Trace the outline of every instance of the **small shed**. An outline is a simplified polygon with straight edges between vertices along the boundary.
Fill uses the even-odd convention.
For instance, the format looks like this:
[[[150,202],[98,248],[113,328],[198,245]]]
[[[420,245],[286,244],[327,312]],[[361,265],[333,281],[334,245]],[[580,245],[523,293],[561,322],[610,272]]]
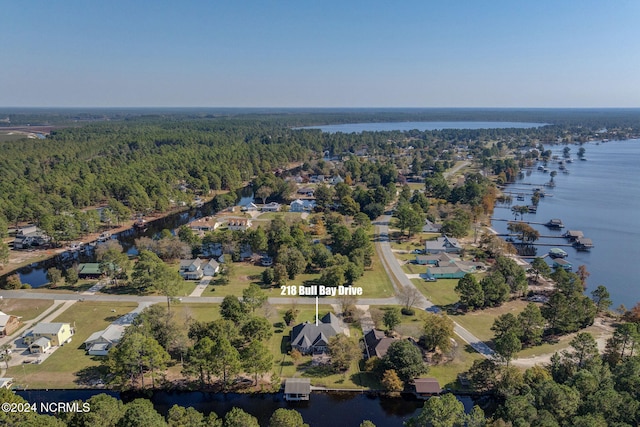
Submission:
[[[434,378],[418,378],[414,380],[415,394],[418,398],[423,399],[427,399],[430,397],[439,395],[442,391],[438,381]]]
[[[284,396],[285,400],[290,401],[304,401],[309,400],[310,392],[311,392],[310,379],[306,378],[290,378],[285,380],[285,387]]]

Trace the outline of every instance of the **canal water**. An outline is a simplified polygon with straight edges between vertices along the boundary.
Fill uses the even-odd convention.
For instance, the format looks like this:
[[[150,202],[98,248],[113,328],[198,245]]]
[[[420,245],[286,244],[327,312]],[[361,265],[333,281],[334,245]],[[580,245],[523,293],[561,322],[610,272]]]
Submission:
[[[313,393],[308,402],[286,402],[283,398],[283,394],[229,394],[194,392],[165,392],[161,391],[153,394],[151,398],[155,408],[164,416],[173,404],[193,407],[199,411],[207,414],[213,411],[221,418],[234,407],[238,407],[256,417],[261,425],[267,425],[270,417],[277,408],[295,409],[301,413],[306,423],[313,427],[335,426],[356,427],[364,420],[369,419],[378,427],[396,427],[401,425],[412,416],[416,416],[424,405],[423,401],[415,400],[408,396],[404,398],[385,398],[365,393]],[[100,390],[53,390],[49,391],[29,390],[16,392],[31,403],[50,402],[70,402],[74,400],[85,400],[96,394],[105,393],[117,398],[121,398],[126,402],[132,400],[135,396]],[[469,396],[456,396],[464,405],[467,412],[472,409],[474,402]]]
[[[541,187],[552,196],[541,198],[536,214],[524,214],[524,221],[544,223],[553,218],[561,219],[566,227],[560,230],[553,230],[541,225],[531,224],[542,235],[560,236],[567,230],[582,230],[585,236],[592,239],[595,247],[589,252],[578,251],[572,247],[557,246],[569,253],[567,259],[572,265],[575,272],[580,265],[585,265],[590,276],[587,280],[587,294],[600,285],[606,285],[611,295],[614,308],[623,303],[628,309],[640,301],[640,286],[636,283],[640,273],[640,181],[638,177],[638,165],[640,161],[640,139],[599,143],[593,142],[584,145],[586,162],[577,159],[578,145],[568,145],[573,162],[566,164],[567,174],[563,173],[558,163],[550,162],[546,173],[535,168],[528,172],[515,183],[507,186],[506,190],[512,192],[513,205],[530,205],[533,187]],[[555,245],[569,243],[565,238],[542,238],[538,241],[552,246],[538,246],[537,255],[542,256]],[[493,218],[515,219],[508,206],[497,205]],[[492,227],[500,233],[507,233],[507,222],[493,220]],[[562,159],[564,145],[547,147]],[[555,188],[543,187],[550,179],[551,171],[558,172],[554,178]],[[517,201],[517,192],[525,195],[525,201]]]
[[[134,256],[138,253],[135,247],[135,239],[143,236],[152,237],[156,236],[164,229],[173,230],[196,219],[215,214],[211,201],[198,208],[193,208],[188,211],[178,212],[148,223],[148,227],[144,230],[129,229],[111,236],[119,241],[128,255]],[[73,252],[65,252],[50,259],[32,264],[17,270],[22,283],[31,285],[35,289],[48,283],[46,276],[47,269],[53,267],[61,269],[67,269],[78,263],[95,262],[94,245],[85,245],[83,251]],[[250,186],[238,191],[238,205],[245,206],[255,201]]]

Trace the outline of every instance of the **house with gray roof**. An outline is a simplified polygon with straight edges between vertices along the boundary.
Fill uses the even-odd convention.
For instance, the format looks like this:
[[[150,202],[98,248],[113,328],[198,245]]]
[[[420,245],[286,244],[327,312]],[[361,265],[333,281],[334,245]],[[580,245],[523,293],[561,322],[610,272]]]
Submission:
[[[203,260],[199,258],[194,259],[184,260],[180,260],[179,273],[185,280],[199,280],[206,276],[213,276],[219,272],[219,263],[213,259],[208,260]]]
[[[380,358],[384,357],[387,353],[389,347],[397,338],[387,337],[383,331],[375,329],[373,329],[365,334],[364,338],[366,346],[367,358],[376,357]]]
[[[318,324],[306,322],[294,326],[290,335],[292,348],[297,350],[304,354],[317,353],[326,353],[330,338],[342,332],[343,329],[337,317],[333,313],[329,313],[322,318]]]
[[[94,333],[86,340],[84,342],[85,349],[89,355],[96,356],[106,356],[111,348],[112,347],[119,343],[124,334],[125,328],[129,325],[119,324],[111,324],[105,329]]]
[[[425,246],[425,254],[436,254],[444,252],[451,253],[459,253],[462,249],[462,248],[457,239],[443,235],[434,240],[430,240],[426,241]]]

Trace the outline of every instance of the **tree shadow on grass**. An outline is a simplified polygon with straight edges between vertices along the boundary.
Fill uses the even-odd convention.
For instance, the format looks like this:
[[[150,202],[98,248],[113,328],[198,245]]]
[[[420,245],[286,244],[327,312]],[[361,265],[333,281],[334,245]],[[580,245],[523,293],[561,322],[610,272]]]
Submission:
[[[83,386],[93,387],[97,387],[104,386],[106,376],[108,375],[108,368],[105,366],[88,366],[75,373],[76,377],[73,383]]]

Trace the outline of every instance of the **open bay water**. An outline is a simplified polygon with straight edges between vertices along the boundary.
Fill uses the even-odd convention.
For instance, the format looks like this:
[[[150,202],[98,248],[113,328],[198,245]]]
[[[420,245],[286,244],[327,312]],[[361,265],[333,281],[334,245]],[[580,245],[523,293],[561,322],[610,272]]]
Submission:
[[[577,159],[578,145],[568,145],[573,162],[565,165],[570,174],[563,174],[557,162],[548,162],[548,173],[535,169],[515,183],[507,186],[504,190],[525,195],[525,201],[518,201],[514,193],[512,205],[531,204],[532,188],[541,187],[553,197],[541,198],[536,214],[525,214],[524,221],[544,223],[553,218],[560,218],[566,227],[561,230],[552,230],[543,225],[531,225],[543,235],[561,235],[568,230],[582,230],[585,236],[593,240],[594,248],[587,252],[578,251],[572,247],[557,246],[569,253],[566,259],[571,263],[575,272],[580,265],[585,265],[590,276],[587,280],[587,295],[600,284],[606,286],[611,295],[614,308],[623,303],[628,309],[640,301],[640,172],[640,139],[600,143],[595,142],[584,144],[586,162]],[[497,206],[493,218],[514,219],[510,209]],[[538,242],[553,244],[568,244],[566,239],[552,238],[541,238]],[[493,221],[493,228],[500,233],[507,233],[507,222]],[[552,188],[542,187],[550,178],[550,172],[555,170],[558,174],[554,179],[556,186]],[[563,144],[544,148],[549,149],[562,160]],[[555,246],[539,246],[537,255],[542,256]]]
[[[448,129],[489,129],[516,128],[520,129],[541,127],[547,125],[543,123],[511,122],[459,121],[440,121],[422,122],[390,122],[368,123],[354,123],[316,126],[302,127],[297,129],[318,129],[328,133],[360,133],[366,131],[372,132],[395,131],[409,131],[413,130],[426,131]]]

